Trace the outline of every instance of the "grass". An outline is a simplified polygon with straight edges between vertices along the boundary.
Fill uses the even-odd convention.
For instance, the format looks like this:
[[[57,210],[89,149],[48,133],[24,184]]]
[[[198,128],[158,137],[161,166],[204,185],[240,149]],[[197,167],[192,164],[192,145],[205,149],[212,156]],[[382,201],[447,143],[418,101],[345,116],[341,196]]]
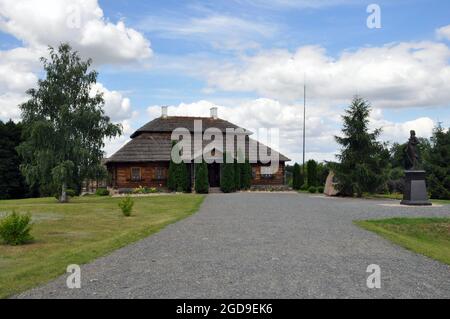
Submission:
[[[36,240],[28,245],[16,247],[0,245],[0,298],[4,298],[46,282],[65,273],[67,266],[71,264],[83,264],[157,232],[168,225],[191,215],[198,210],[205,196],[193,195],[174,195],[136,198],[132,217],[124,217],[117,205],[121,198],[99,197],[73,198],[69,204],[59,204],[52,198],[0,201],[0,216],[13,210],[22,213],[31,213],[34,224],[31,233]]]
[[[354,223],[365,229],[376,233],[407,249],[424,255],[450,265],[450,218],[391,218],[393,219],[358,221]]]
[[[392,194],[376,194],[368,195],[365,197],[372,198],[391,199],[398,200],[402,200],[403,198],[403,194],[398,193],[394,193]],[[445,205],[450,204],[450,200],[445,200],[431,199],[431,202],[435,204],[441,204]]]

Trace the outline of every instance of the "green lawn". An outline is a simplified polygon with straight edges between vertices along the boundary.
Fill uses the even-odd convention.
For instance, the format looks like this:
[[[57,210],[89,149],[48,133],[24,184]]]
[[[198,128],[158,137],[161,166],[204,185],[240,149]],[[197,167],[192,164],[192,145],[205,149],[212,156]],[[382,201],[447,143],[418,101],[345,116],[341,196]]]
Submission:
[[[372,198],[376,198],[402,200],[403,198],[403,194],[395,193],[391,194],[378,194],[368,195],[365,197]],[[431,199],[431,202],[435,204],[440,204],[445,205],[450,204],[450,200],[445,200]]]
[[[189,216],[198,210],[205,196],[195,195],[176,195],[135,198],[135,205],[132,217],[124,217],[117,205],[120,199],[107,197],[93,197],[73,198],[69,204],[58,204],[53,198],[4,201],[0,201],[0,215],[13,211],[32,214],[34,224],[31,234],[36,240],[32,243],[24,246],[16,247],[0,245],[0,297],[4,298],[55,278],[59,275],[64,274],[69,264],[83,264],[157,232],[168,225]]]
[[[392,219],[360,221],[354,223],[363,228],[376,233],[403,247],[450,265],[450,218],[392,218]]]

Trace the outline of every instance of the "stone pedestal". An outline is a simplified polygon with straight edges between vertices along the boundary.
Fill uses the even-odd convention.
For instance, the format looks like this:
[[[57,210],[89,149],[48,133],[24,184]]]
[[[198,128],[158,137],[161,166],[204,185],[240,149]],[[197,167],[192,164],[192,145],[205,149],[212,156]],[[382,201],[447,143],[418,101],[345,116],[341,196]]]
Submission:
[[[403,200],[401,203],[402,205],[417,206],[428,206],[432,205],[428,198],[425,179],[426,175],[425,171],[421,170],[406,170],[405,173],[405,186]]]

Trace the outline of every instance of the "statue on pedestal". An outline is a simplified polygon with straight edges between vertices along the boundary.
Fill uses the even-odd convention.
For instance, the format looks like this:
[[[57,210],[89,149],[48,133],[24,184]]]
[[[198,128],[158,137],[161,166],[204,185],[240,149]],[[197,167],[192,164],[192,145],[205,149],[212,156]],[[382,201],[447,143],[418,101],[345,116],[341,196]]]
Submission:
[[[410,137],[405,151],[406,155],[406,161],[405,165],[406,170],[418,170],[420,167],[420,157],[419,153],[418,146],[420,143],[419,139],[416,137],[416,133],[413,129],[411,132],[410,130]]]
[[[417,138],[414,129],[410,133],[410,137],[407,145],[405,149],[405,184],[402,205],[417,206],[428,206],[432,203],[429,201],[426,186],[426,172],[421,168],[420,157],[418,147],[420,143],[419,139]]]

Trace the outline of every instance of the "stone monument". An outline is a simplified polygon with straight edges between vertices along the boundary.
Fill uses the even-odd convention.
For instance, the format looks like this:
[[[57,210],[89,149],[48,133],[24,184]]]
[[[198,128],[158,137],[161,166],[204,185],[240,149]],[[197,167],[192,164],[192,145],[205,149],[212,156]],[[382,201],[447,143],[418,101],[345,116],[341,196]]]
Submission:
[[[402,205],[417,206],[427,206],[432,205],[428,198],[428,195],[426,187],[426,172],[423,170],[418,149],[420,142],[416,135],[415,131],[410,131],[411,135],[405,150],[405,183],[403,199],[401,203]]]

